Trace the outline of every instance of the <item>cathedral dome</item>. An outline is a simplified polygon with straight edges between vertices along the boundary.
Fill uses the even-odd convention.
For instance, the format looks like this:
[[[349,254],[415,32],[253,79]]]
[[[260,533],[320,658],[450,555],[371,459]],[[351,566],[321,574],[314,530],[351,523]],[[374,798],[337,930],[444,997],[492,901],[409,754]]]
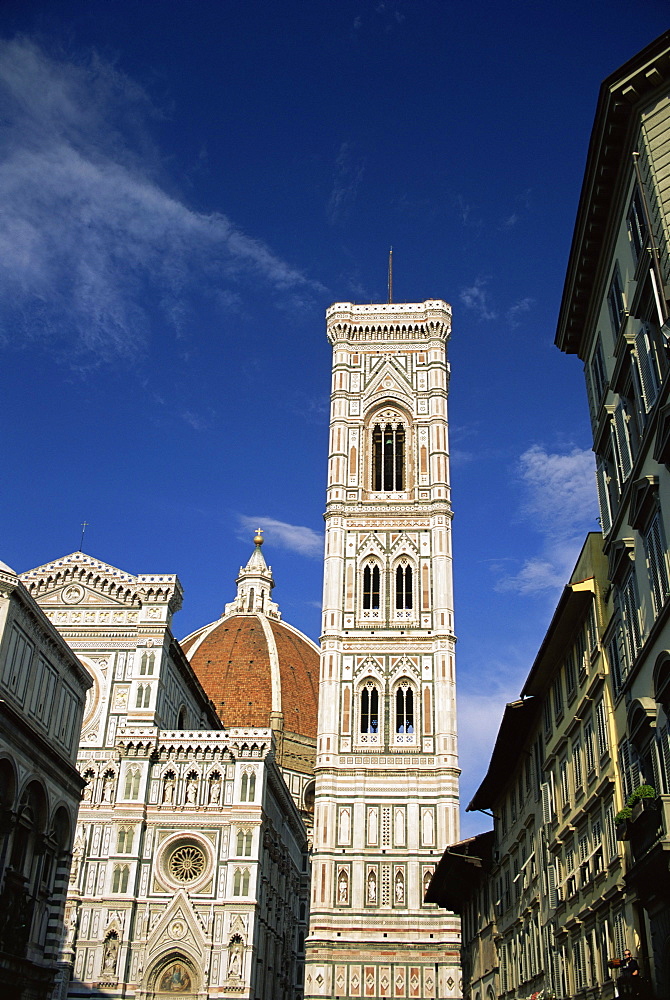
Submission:
[[[319,650],[316,644],[297,629],[282,621],[278,606],[270,599],[274,581],[261,550],[262,536],[254,537],[255,549],[246,567],[241,568],[237,581],[238,591],[236,599],[227,605],[221,618],[191,633],[180,644],[225,727],[269,727],[312,740],[316,738],[319,671]]]

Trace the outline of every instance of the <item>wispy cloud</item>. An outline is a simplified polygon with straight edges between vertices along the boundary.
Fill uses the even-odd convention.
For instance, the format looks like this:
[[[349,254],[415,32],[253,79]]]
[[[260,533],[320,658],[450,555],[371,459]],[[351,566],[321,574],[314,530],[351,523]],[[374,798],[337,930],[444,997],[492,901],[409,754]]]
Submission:
[[[194,430],[199,431],[207,429],[210,425],[210,421],[206,418],[190,410],[185,410],[181,412],[181,417],[184,422]]]
[[[486,690],[460,690],[458,696],[458,727],[461,738],[459,742],[460,765],[463,773],[468,775],[470,782],[481,782],[487,770],[491,753],[504,711],[505,704],[518,698],[518,684],[508,684],[502,687],[495,683],[492,678],[487,678]],[[503,666],[503,677],[506,672]]]
[[[534,594],[560,588],[567,582],[586,532],[596,529],[597,507],[594,471],[594,459],[591,450],[574,448],[566,452],[551,452],[539,445],[533,445],[522,454],[519,460],[517,470],[523,493],[521,516],[530,521],[542,540],[540,551],[527,559],[516,573],[501,577],[496,589],[528,594]]]
[[[343,220],[354,205],[359,187],[365,171],[365,160],[355,154],[355,150],[350,142],[346,141],[341,144],[336,161],[332,191],[328,202],[327,211],[330,222],[334,224]]]
[[[314,558],[322,558],[324,542],[322,534],[308,527],[288,523],[266,516],[256,516],[238,515],[239,525],[239,537],[247,538],[249,532],[253,532],[259,527],[263,529],[265,538],[271,546],[287,549],[298,554]]]
[[[515,328],[519,326],[521,316],[529,311],[534,303],[534,299],[528,297],[524,297],[512,305],[506,312],[506,318],[510,327]]]
[[[237,289],[247,281],[262,281],[279,295],[306,294],[313,288],[307,278],[262,242],[240,231],[224,214],[195,211],[159,181],[159,162],[147,138],[150,119],[154,114],[147,96],[129,78],[95,55],[76,62],[50,56],[29,40],[0,41],[0,107],[4,128],[0,165],[0,337],[22,341],[42,339],[71,359],[73,366],[88,367],[117,357],[136,358],[145,348],[151,324],[144,303],[150,299],[160,304],[161,321],[179,331],[191,294],[208,294],[217,304],[234,308]]]
[[[489,295],[486,288],[487,280],[482,278],[477,278],[472,285],[461,289],[459,295],[460,301],[464,304],[466,308],[474,312],[480,320],[493,320],[497,318],[497,313],[490,304]]]

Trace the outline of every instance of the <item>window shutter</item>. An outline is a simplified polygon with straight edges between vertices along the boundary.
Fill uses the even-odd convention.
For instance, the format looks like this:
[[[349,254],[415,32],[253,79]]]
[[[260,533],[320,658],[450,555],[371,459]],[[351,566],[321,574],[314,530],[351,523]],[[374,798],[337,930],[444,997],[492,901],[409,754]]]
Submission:
[[[550,908],[556,908],[558,900],[557,901],[556,882],[556,877],[555,860],[549,864],[547,871],[548,889],[548,900]]]
[[[661,791],[665,794],[670,794],[670,726],[667,722],[660,732],[659,741],[659,756],[662,767],[663,775],[663,785],[657,790]]]
[[[606,721],[605,708],[602,698],[598,703],[596,707],[597,736],[598,750],[599,756],[603,756],[609,747]]]
[[[619,753],[624,797],[626,800],[631,793],[632,789],[630,785],[630,750],[628,741],[624,739],[619,747]]]
[[[657,512],[651,523],[645,539],[645,543],[655,614],[659,614],[668,596],[669,590],[665,548],[659,513]]]
[[[611,530],[612,518],[609,492],[607,487],[608,473],[606,464],[602,459],[598,459],[596,470],[596,479],[597,489],[603,534],[605,535]]]
[[[647,412],[652,408],[658,395],[659,384],[650,326],[646,323],[642,323],[635,336],[635,347],[645,408]]]
[[[614,409],[613,418],[613,431],[615,448],[618,458],[617,469],[621,486],[626,481],[632,470],[632,456],[626,414],[622,403],[620,400]]]

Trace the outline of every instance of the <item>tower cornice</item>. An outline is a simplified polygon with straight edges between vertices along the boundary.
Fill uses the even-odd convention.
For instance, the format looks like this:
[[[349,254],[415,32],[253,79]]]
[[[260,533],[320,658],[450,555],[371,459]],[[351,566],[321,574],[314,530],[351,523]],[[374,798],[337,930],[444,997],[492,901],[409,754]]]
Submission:
[[[326,312],[327,334],[330,343],[350,342],[362,347],[366,342],[376,344],[380,341],[397,340],[407,346],[411,341],[417,348],[432,339],[448,340],[451,330],[451,306],[443,300],[427,300],[421,303],[397,303],[358,305],[351,303],[334,303]]]

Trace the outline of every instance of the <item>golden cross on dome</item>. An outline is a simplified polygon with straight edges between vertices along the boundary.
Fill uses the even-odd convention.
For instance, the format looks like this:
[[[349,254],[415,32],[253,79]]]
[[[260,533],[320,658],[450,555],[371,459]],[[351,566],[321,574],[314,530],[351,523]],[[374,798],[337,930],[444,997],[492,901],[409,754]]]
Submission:
[[[254,539],[254,543],[257,545],[263,545],[263,529],[257,527],[256,532]]]

